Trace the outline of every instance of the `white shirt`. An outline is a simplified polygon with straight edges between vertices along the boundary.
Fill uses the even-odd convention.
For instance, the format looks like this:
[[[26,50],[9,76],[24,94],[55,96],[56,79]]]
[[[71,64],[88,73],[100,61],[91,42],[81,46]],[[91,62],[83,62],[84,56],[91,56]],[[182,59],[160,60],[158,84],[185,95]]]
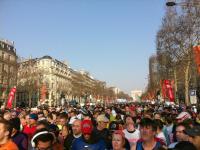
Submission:
[[[136,128],[134,132],[128,132],[127,129],[124,129],[123,131],[125,135],[125,136],[129,142],[131,146],[137,142],[138,140],[139,138],[140,140],[140,131],[137,129]]]
[[[155,136],[160,139],[167,145],[167,144],[166,138],[163,132],[161,132]]]

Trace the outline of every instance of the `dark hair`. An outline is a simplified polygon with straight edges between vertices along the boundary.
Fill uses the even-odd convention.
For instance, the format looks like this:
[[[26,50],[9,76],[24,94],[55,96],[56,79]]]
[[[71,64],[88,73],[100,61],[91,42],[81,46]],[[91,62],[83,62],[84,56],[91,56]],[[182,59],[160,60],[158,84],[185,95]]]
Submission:
[[[8,121],[4,119],[0,119],[0,124],[3,124],[4,125],[4,129],[9,132],[8,138],[10,138],[12,133],[12,127],[9,121]]]
[[[52,124],[50,125],[49,126],[49,131],[55,134],[56,137],[58,137],[60,131],[57,125],[53,124]]]
[[[156,113],[155,111],[154,116],[157,115],[155,114],[160,115],[161,118],[161,113],[157,112]]]
[[[149,118],[143,118],[140,123],[140,126],[143,127],[148,127],[148,126],[152,127],[152,130],[155,131],[157,130],[157,125],[156,127],[155,121]]]
[[[51,118],[49,119],[53,120],[53,113],[49,113],[47,116],[47,118]]]
[[[171,150],[197,150],[197,148],[191,143],[187,141],[181,141],[180,143],[179,141],[177,145],[176,143],[176,146]]]
[[[130,116],[131,115],[126,115],[124,118],[124,123],[126,123],[126,119],[129,117],[131,118],[134,123],[136,123],[136,118]]]
[[[53,133],[47,132],[49,133],[46,133],[39,135],[33,140],[35,143],[37,145],[39,141],[46,142],[51,141],[49,142],[53,143],[55,139],[54,140],[54,136]],[[48,130],[42,129],[40,130],[38,130],[35,134],[35,135],[41,132],[46,131]]]
[[[166,116],[165,119],[166,123],[169,124],[173,123],[173,120],[171,116]]]
[[[37,122],[37,126],[42,125],[48,130],[49,128],[49,123],[45,120],[41,120]]]
[[[17,116],[17,118],[13,118],[9,121],[13,130],[13,128],[16,129],[18,132],[20,129],[20,120]]]
[[[182,126],[186,129],[189,129],[190,128],[189,124],[185,122],[180,122],[182,123],[177,124],[177,126],[175,127]]]
[[[59,116],[60,119],[66,119],[67,121],[68,117],[66,113],[61,113]]]
[[[154,121],[156,125],[156,127],[160,129],[161,131],[163,127],[163,122],[161,120],[157,119],[154,120]]]

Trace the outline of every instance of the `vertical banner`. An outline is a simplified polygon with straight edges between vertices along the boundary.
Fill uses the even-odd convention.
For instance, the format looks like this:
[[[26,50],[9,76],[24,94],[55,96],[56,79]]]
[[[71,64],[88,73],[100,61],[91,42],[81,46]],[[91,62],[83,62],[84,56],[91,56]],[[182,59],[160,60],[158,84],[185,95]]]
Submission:
[[[10,109],[12,108],[12,102],[13,102],[16,90],[16,87],[12,87],[14,88],[11,88],[8,98],[7,105],[6,107]]]
[[[200,45],[196,46],[194,46],[193,49],[194,58],[197,66],[198,73],[200,74]]]
[[[166,87],[165,82],[162,82],[161,86],[162,84],[162,95],[163,99],[166,99],[167,98],[166,91]],[[165,80],[164,79],[164,81],[165,81]]]
[[[170,80],[164,80],[164,84],[165,84],[166,91],[165,92],[167,93],[165,93],[171,102],[174,102],[174,95],[171,82]]]

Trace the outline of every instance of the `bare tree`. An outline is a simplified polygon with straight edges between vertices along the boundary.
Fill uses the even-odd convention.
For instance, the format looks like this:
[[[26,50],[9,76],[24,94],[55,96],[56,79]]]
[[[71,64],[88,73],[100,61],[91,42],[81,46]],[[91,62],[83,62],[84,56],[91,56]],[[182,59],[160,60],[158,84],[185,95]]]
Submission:
[[[161,57],[164,53],[164,57],[169,59],[168,63],[163,63],[163,59],[160,59],[160,63],[161,77],[167,77],[175,80],[175,89],[178,89],[178,78],[183,79],[185,95],[185,102],[188,106],[189,102],[189,91],[190,85],[193,62],[192,49],[195,44],[199,41],[200,26],[199,17],[199,10],[192,6],[186,6],[188,7],[183,7],[178,11],[180,12],[176,14],[175,13],[173,17],[169,15],[171,13],[169,12],[168,11],[163,21],[163,23],[161,28],[158,32],[157,37],[157,52],[160,56]],[[165,72],[167,76],[163,76],[161,72]],[[181,69],[181,72],[177,71]],[[185,78],[180,78],[183,76]]]

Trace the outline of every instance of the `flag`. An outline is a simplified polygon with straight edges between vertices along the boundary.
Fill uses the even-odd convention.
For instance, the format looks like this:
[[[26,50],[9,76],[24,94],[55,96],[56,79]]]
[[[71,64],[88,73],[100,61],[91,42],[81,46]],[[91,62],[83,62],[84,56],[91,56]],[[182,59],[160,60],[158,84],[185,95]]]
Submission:
[[[197,66],[198,73],[200,74],[200,45],[196,46],[194,46],[193,49],[194,58]]]
[[[174,95],[172,87],[172,84],[170,80],[164,80],[165,90],[165,95],[168,97],[171,102],[175,101],[174,100]]]
[[[11,88],[8,99],[7,104],[7,108],[11,109],[12,107],[12,102],[13,102],[16,90],[16,87],[12,87],[14,88]]]

